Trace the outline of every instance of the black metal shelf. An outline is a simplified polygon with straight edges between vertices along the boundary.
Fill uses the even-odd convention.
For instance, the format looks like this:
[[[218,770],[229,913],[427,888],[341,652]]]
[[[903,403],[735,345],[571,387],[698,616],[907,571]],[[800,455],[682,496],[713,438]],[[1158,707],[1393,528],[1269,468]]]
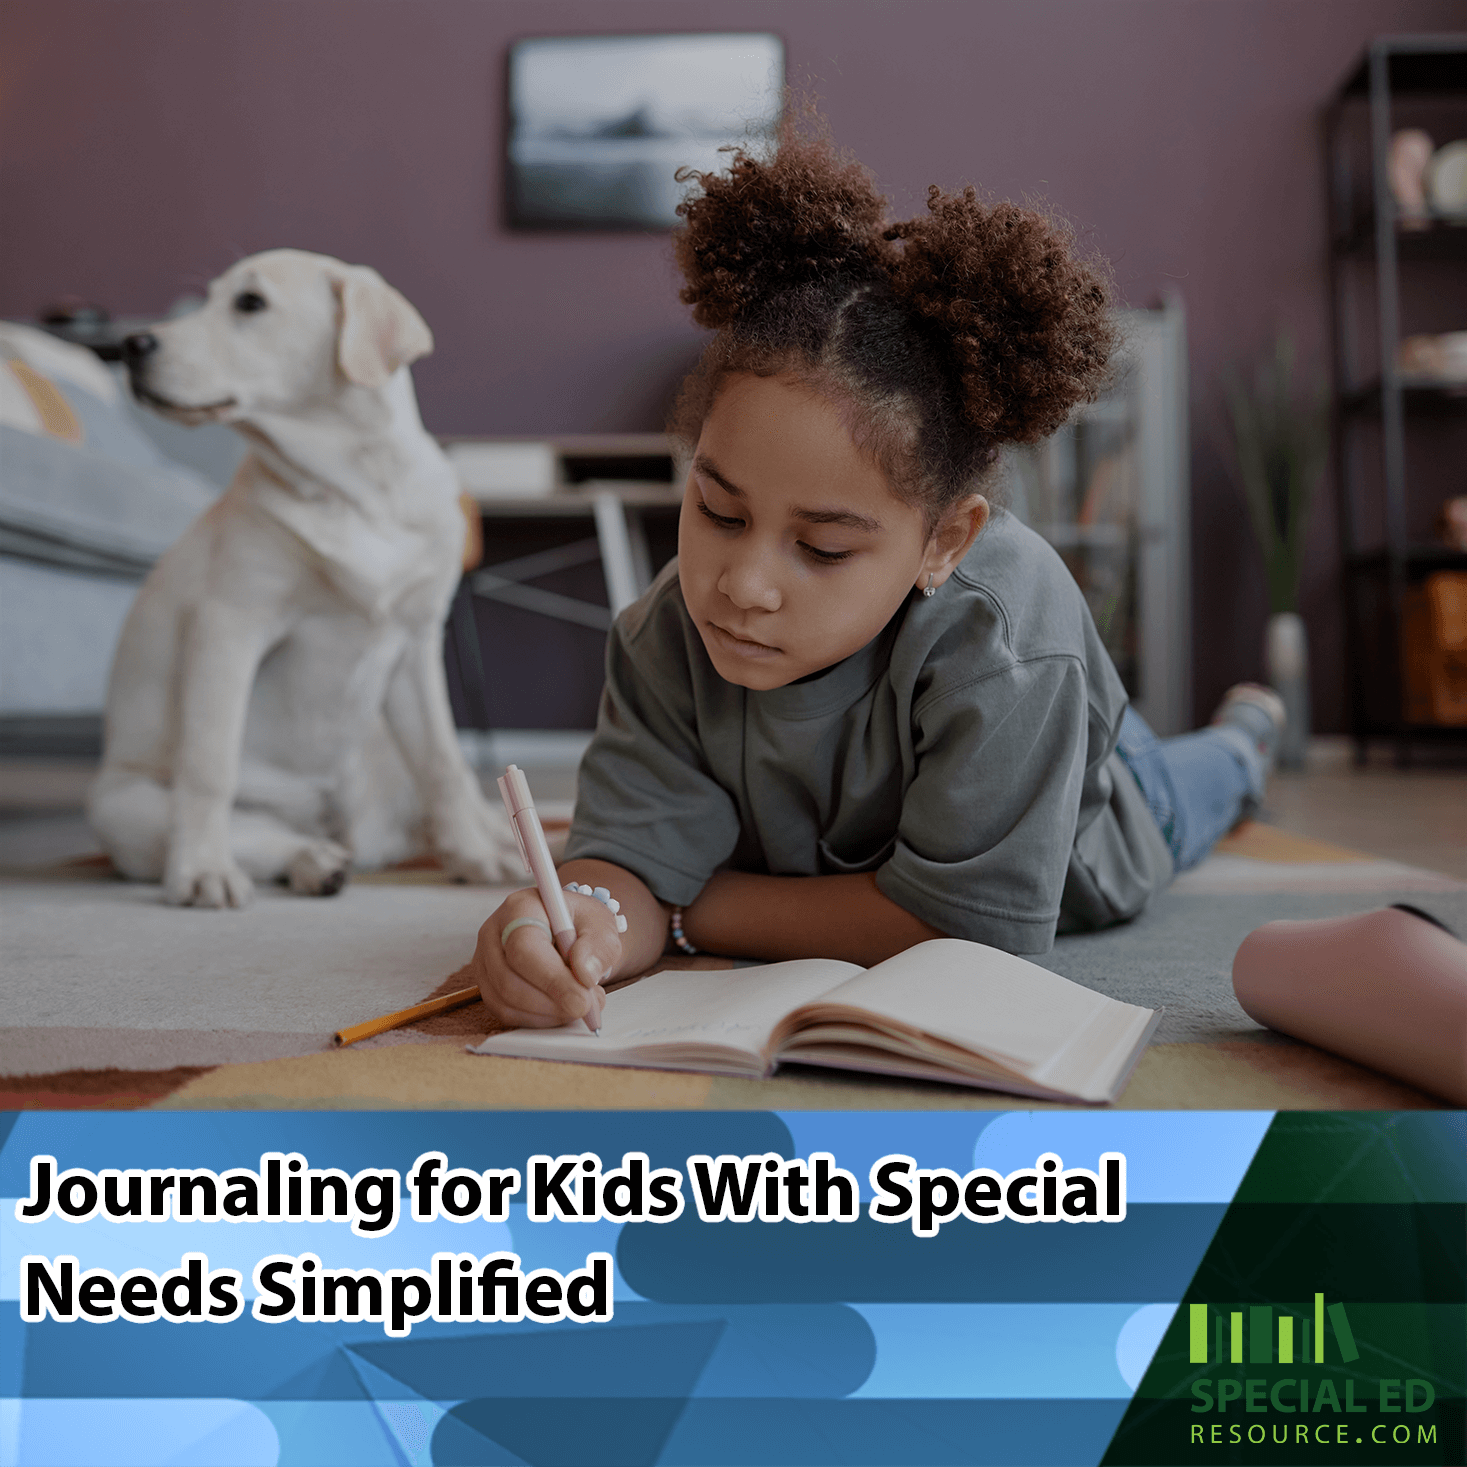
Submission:
[[[1467,259],[1467,215],[1434,216],[1421,227],[1410,227],[1397,220],[1394,230],[1395,249],[1401,261],[1455,261]],[[1373,217],[1366,216],[1356,220],[1348,232],[1334,238],[1331,248],[1338,257],[1375,260],[1377,245],[1376,226]]]
[[[1364,720],[1362,732],[1368,736],[1401,740],[1424,744],[1455,744],[1467,740],[1467,725],[1403,723],[1384,722],[1376,720]]]
[[[1397,561],[1410,573],[1424,574],[1439,570],[1467,570],[1467,551],[1437,544],[1427,543],[1407,546],[1403,551],[1395,552],[1386,547],[1352,552],[1346,556],[1346,566],[1352,570],[1388,572]]]
[[[1467,729],[1407,724],[1401,678],[1402,602],[1408,588],[1434,571],[1467,569],[1467,552],[1408,542],[1406,526],[1415,520],[1408,492],[1407,431],[1431,419],[1451,419],[1467,414],[1467,384],[1390,378],[1400,339],[1400,280],[1402,269],[1432,261],[1467,262],[1467,221],[1437,216],[1423,228],[1403,227],[1389,186],[1388,165],[1394,106],[1402,97],[1467,100],[1467,35],[1385,37],[1374,42],[1333,97],[1325,113],[1325,165],[1331,232],[1325,246],[1330,279],[1335,391],[1334,441],[1345,574],[1347,650],[1352,730],[1360,758],[1370,737],[1391,736],[1404,763],[1414,741],[1463,738]],[[1369,263],[1377,316],[1376,329],[1363,340],[1378,343],[1379,361],[1356,361],[1353,294],[1363,282],[1350,260]],[[1366,473],[1366,440],[1354,436],[1371,421],[1379,423],[1379,474]],[[1347,141],[1364,105],[1370,164],[1361,177],[1359,150]],[[1386,544],[1366,549],[1356,539],[1360,521],[1383,520]],[[1391,380],[1363,381],[1373,371]]]
[[[1389,88],[1393,95],[1456,97],[1467,90],[1463,75],[1463,42],[1460,36],[1421,35],[1392,37],[1376,43],[1370,50],[1383,49],[1386,55]],[[1343,97],[1366,97],[1371,88],[1371,56],[1368,52],[1340,89]]]
[[[1428,383],[1410,381],[1402,384],[1403,406],[1408,415],[1423,417],[1450,417],[1467,413],[1467,382]],[[1382,407],[1382,384],[1376,382],[1341,394],[1339,398],[1340,411],[1347,416],[1379,415]]]

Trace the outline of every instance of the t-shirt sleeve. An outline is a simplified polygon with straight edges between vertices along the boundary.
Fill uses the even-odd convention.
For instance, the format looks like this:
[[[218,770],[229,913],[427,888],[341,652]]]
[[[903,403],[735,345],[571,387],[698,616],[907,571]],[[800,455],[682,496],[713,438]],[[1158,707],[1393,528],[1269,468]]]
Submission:
[[[635,607],[615,624],[608,640],[605,684],[595,733],[579,767],[576,805],[565,858],[599,858],[621,866],[639,876],[659,899],[679,905],[691,904],[713,873],[729,860],[738,839],[739,821],[734,799],[709,774],[699,738],[687,639],[697,633],[683,623],[666,594],[647,608]]]
[[[1056,655],[1018,664],[956,689],[932,694],[913,710],[916,774],[904,798],[894,852],[877,874],[878,887],[893,901],[943,932],[1017,953],[1041,953],[1052,947],[1084,786],[1087,759],[1088,697],[1084,669],[1077,657]]]

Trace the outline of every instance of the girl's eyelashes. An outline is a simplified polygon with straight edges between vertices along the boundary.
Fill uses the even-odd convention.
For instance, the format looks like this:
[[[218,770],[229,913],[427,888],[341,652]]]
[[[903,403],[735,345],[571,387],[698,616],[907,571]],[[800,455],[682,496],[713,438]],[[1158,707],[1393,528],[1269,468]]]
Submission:
[[[851,550],[837,551],[827,551],[818,549],[800,541],[800,548],[819,563],[828,564],[835,564],[847,559],[855,552]]]
[[[798,546],[805,554],[819,564],[837,564],[854,555],[854,550],[832,551],[823,550],[800,541]],[[711,510],[700,495],[697,500],[697,511],[718,528],[724,530],[732,530],[740,528],[745,524],[741,518],[722,516]]]
[[[713,512],[700,496],[697,502],[698,511],[716,526],[722,529],[730,529],[742,526],[743,521],[737,518],[721,516]]]

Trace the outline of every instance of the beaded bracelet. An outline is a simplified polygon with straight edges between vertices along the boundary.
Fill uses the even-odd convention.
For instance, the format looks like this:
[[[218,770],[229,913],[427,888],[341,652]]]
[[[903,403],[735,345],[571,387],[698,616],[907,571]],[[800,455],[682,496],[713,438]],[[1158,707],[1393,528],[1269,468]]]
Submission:
[[[690,956],[695,955],[700,951],[684,936],[682,922],[684,913],[682,907],[673,907],[671,913],[671,931],[674,944],[685,954]]]
[[[620,914],[620,904],[606,888],[568,882],[564,887],[566,891],[592,897],[604,904],[614,917],[617,933],[627,932],[627,919]]]

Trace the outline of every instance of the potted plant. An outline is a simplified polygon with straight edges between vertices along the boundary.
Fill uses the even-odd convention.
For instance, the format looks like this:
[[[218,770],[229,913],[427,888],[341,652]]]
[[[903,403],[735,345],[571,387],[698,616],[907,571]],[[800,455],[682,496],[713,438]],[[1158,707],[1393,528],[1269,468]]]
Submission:
[[[1250,385],[1235,379],[1226,386],[1237,472],[1253,531],[1263,554],[1270,610],[1265,645],[1266,676],[1284,701],[1289,719],[1277,760],[1282,767],[1302,768],[1310,732],[1307,635],[1298,607],[1306,527],[1328,452],[1328,394],[1322,380],[1312,391],[1301,393],[1294,386],[1294,348],[1291,336],[1280,333],[1272,357],[1258,368]]]

